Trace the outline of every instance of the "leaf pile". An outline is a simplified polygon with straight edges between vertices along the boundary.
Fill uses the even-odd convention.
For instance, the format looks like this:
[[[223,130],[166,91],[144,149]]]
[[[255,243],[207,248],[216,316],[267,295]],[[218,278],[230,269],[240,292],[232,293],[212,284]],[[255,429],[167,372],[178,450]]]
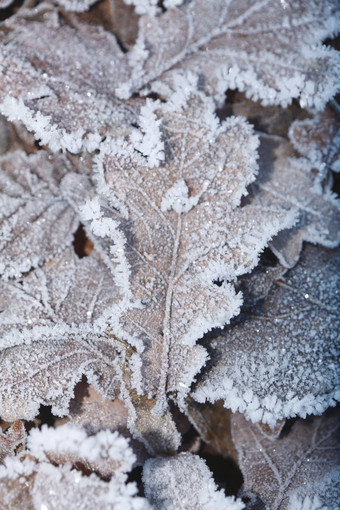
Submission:
[[[338,285],[339,203],[333,189],[339,167],[339,53],[327,44],[340,30],[340,10],[337,1],[235,0],[123,0],[32,0],[21,2],[0,1],[0,420],[0,507],[24,509],[62,508],[143,509],[300,509],[335,508],[340,497],[336,463],[337,412],[327,410],[339,401],[339,306]],[[225,481],[219,481],[209,456],[228,462]],[[231,488],[237,472],[243,477],[243,487]]]

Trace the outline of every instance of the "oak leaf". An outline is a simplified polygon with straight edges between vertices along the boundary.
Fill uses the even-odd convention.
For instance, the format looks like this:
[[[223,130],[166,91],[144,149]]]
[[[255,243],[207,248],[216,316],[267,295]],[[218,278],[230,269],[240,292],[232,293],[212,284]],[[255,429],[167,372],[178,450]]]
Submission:
[[[206,351],[195,344],[198,338],[214,327],[221,327],[240,311],[241,297],[230,283],[240,275],[250,271],[258,261],[258,254],[277,231],[293,221],[293,214],[282,209],[251,206],[239,207],[241,196],[247,193],[246,187],[256,176],[256,154],[257,140],[248,124],[241,118],[231,118],[220,125],[214,114],[213,101],[189,87],[175,93],[169,104],[147,102],[139,124],[145,124],[145,135],[133,137],[129,143],[110,141],[104,143],[96,162],[99,200],[87,202],[82,215],[90,223],[94,234],[112,240],[111,253],[124,252],[127,262],[121,276],[129,281],[128,292],[140,305],[122,313],[116,334],[131,343],[140,353],[141,363],[133,366],[136,389],[152,397],[157,396],[156,412],[166,410],[166,393],[175,392],[179,400],[185,395],[195,375],[206,361]],[[126,246],[117,241],[118,234],[126,239]],[[224,282],[219,286],[213,282],[219,279]]]
[[[260,99],[266,104],[279,104],[286,107],[294,98],[299,99],[302,106],[322,109],[327,101],[338,89],[340,62],[336,51],[322,45],[322,41],[339,29],[339,7],[331,0],[322,2],[301,0],[293,2],[278,2],[274,0],[234,0],[230,1],[220,0],[193,0],[158,16],[142,16],[140,23],[140,30],[135,50],[136,57],[130,56],[132,61],[138,60],[138,56],[145,55],[144,61],[140,58],[139,69],[135,68],[133,78],[120,89],[126,93],[129,89],[136,90],[173,67],[199,74],[204,88],[209,94],[222,98],[227,89],[238,89],[254,99]]]

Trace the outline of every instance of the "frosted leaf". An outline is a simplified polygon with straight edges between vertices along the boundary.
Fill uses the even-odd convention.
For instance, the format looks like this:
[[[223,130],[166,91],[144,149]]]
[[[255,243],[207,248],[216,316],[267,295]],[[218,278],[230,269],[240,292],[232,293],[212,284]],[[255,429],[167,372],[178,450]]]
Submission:
[[[2,432],[0,427],[0,465],[5,457],[9,456],[14,455],[16,447],[21,444],[23,444],[26,438],[26,434],[24,426],[22,422],[17,421],[4,433]]]
[[[25,11],[26,18],[18,16],[7,22],[12,31],[2,43],[0,50],[0,111],[11,120],[21,120],[29,130],[33,132],[42,145],[48,144],[51,150],[67,149],[74,154],[85,148],[92,152],[97,148],[103,136],[107,134],[124,136],[135,116],[133,104],[128,102],[124,104],[114,96],[114,89],[127,74],[127,66],[124,55],[120,49],[113,34],[96,25],[90,25],[79,22],[75,28],[59,23],[53,13],[44,13],[43,21],[37,21],[34,17],[29,20],[29,14]]]
[[[282,264],[286,267],[292,267],[298,260],[303,241],[318,243],[331,248],[337,246],[339,242],[339,202],[331,191],[327,189],[323,190],[318,175],[314,176],[313,165],[310,160],[303,158],[294,158],[292,146],[281,137],[262,135],[260,150],[260,170],[258,179],[253,186],[254,196],[254,202],[263,206],[280,206],[289,209],[299,211],[297,224],[291,229],[282,231],[270,244],[271,248]]]
[[[194,393],[194,398],[201,402],[223,399],[227,408],[244,413],[246,417],[254,422],[262,421],[274,426],[277,420],[297,416],[305,417],[307,413],[320,414],[340,398],[339,371],[339,352],[338,337],[340,325],[338,318],[339,298],[337,290],[339,282],[337,268],[339,256],[326,250],[308,245],[297,266],[275,281],[264,302],[251,307],[238,323],[226,329],[213,343],[215,364],[199,384]]]
[[[88,433],[95,433],[102,429],[108,429],[112,431],[117,430],[121,432],[127,430],[128,413],[123,401],[117,399],[111,400],[103,396],[90,385],[86,384],[83,381],[75,387],[75,395],[70,403],[69,416],[72,422],[85,428]]]
[[[131,433],[128,427],[132,428],[129,418],[128,408],[125,402],[117,398],[112,400],[104,396],[94,389],[94,387],[83,381],[75,387],[74,398],[70,401],[69,416],[71,422],[80,425],[86,429],[87,433],[93,434],[103,429],[106,430],[117,431],[126,437],[130,437],[130,442],[137,457],[137,462],[142,463],[148,456],[143,444],[136,440],[131,438]]]
[[[121,294],[119,265],[108,260],[108,268],[96,253],[79,260],[70,248],[42,267],[31,272],[19,281],[0,281],[0,323],[2,330],[0,342],[0,366],[3,378],[0,399],[0,416],[9,421],[19,418],[32,419],[37,413],[40,404],[51,405],[54,414],[63,416],[69,413],[68,408],[74,387],[84,373],[95,389],[108,398],[116,398],[119,394],[128,408],[128,427],[136,438],[144,442],[152,452],[174,451],[180,443],[180,436],[169,413],[161,417],[149,417],[155,402],[139,396],[131,388],[129,371],[135,362],[138,369],[140,363],[135,348],[131,348],[127,343],[114,336],[113,330],[120,330],[117,324],[120,316],[131,304]]]
[[[43,427],[41,431],[33,428],[28,440],[28,450],[19,458],[7,458],[3,467],[0,467],[0,495],[2,504],[7,508],[25,508],[37,510],[47,509],[74,508],[88,510],[95,508],[102,510],[152,510],[146,499],[137,496],[137,489],[134,483],[126,483],[127,477],[126,473],[131,470],[135,457],[126,439],[116,433],[102,431],[96,435],[87,437],[83,429],[68,425],[52,429]],[[60,465],[51,452],[46,453],[46,440],[59,451],[72,451],[78,458],[78,468],[87,457],[94,458],[96,454],[101,457],[98,461],[103,461],[107,456],[115,463],[116,467],[111,474],[112,478],[105,483],[93,473],[89,476],[83,476],[82,472],[71,468],[70,464]]]
[[[339,455],[339,416],[337,410],[333,410],[320,417],[312,417],[304,421],[300,420],[294,424],[289,433],[275,440],[266,438],[258,427],[248,422],[241,414],[237,413],[232,417],[232,433],[239,455],[239,463],[244,479],[244,491],[257,494],[264,504],[266,509],[275,510],[312,510],[337,509],[340,495],[338,459]],[[323,504],[319,506],[315,506],[318,501]],[[312,506],[306,506],[309,501]],[[295,500],[296,506],[292,506]]]
[[[227,89],[238,89],[254,99],[260,99],[266,104],[279,104],[286,107],[294,97],[299,99],[302,106],[322,108],[338,89],[340,73],[340,61],[336,51],[321,44],[324,39],[331,36],[339,30],[339,7],[334,1],[302,0],[293,2],[235,0],[228,1],[222,0],[194,0],[157,17],[145,16],[141,19],[139,36],[134,52],[138,55],[146,54],[139,73],[135,72],[129,85],[134,90],[174,66],[200,74],[202,84],[208,93],[222,98]]]
[[[241,510],[245,508],[242,500],[235,500],[234,497],[227,497],[222,490],[219,490],[215,484],[211,473],[203,460],[197,456],[189,453],[183,453],[169,458],[160,457],[148,460],[144,465],[143,476],[146,496],[156,510],[213,510],[217,509],[226,510]]]
[[[250,271],[258,261],[258,255],[270,238],[285,224],[290,225],[293,218],[283,210],[250,206],[239,208],[241,198],[246,192],[246,187],[255,177],[257,139],[244,119],[231,118],[220,125],[214,114],[214,104],[206,96],[188,89],[185,95],[176,94],[168,104],[160,105],[156,113],[162,120],[161,128],[165,149],[165,162],[150,169],[147,160],[126,143],[105,142],[97,159],[98,189],[115,208],[103,207],[100,213],[94,206],[92,226],[93,232],[113,239],[114,243],[118,232],[126,238],[126,247],[120,245],[112,246],[113,254],[125,250],[130,272],[129,281],[134,298],[141,301],[142,306],[122,314],[120,321],[121,329],[115,333],[135,345],[143,341],[144,351],[141,355],[142,367],[133,366],[136,390],[158,398],[157,411],[165,409],[165,391],[186,394],[196,373],[205,362],[206,352],[202,347],[194,345],[197,339],[214,327],[222,327],[233,315],[237,314],[242,300],[230,283],[239,275]],[[212,283],[218,279],[225,281],[220,287]],[[91,217],[89,203],[86,209],[88,222]]]
[[[335,113],[328,109],[321,113],[317,114],[312,119],[298,120],[294,121],[291,126],[289,132],[289,138],[294,147],[303,156],[311,160],[312,164],[318,168],[323,177],[328,167],[337,172],[340,172],[340,159],[339,155],[340,149],[340,127]]]
[[[118,434],[118,432],[111,432],[107,430],[102,430],[91,436],[87,436],[86,430],[68,423],[56,428],[49,428],[44,424],[41,429],[32,429],[27,441],[27,447],[30,453],[40,462],[50,462],[56,465],[69,463],[75,466],[82,465],[85,470],[90,472],[94,471],[103,477],[108,478],[113,476],[124,482],[126,477],[125,473],[131,470],[136,460],[136,458],[129,446],[128,440]]]
[[[0,360],[2,379],[2,387],[0,399],[0,415],[9,421],[19,418],[32,419],[36,414],[41,403],[52,405],[53,412],[58,415],[66,415],[75,384],[81,379],[82,374],[86,374],[91,382],[104,393],[115,396],[120,386],[119,352],[125,345],[117,342],[110,331],[110,324],[120,312],[120,306],[124,306],[119,288],[114,282],[111,271],[94,254],[79,260],[71,247],[42,267],[30,272],[19,281],[1,281],[0,294],[1,323]]]
[[[61,193],[60,188],[61,181],[70,170],[70,166],[64,158],[51,159],[45,151],[40,151],[35,154],[27,155],[22,151],[16,151],[0,157],[0,254],[0,272],[8,276],[18,276],[52,257],[64,248],[72,243],[74,233],[79,225],[79,221],[73,208]]]

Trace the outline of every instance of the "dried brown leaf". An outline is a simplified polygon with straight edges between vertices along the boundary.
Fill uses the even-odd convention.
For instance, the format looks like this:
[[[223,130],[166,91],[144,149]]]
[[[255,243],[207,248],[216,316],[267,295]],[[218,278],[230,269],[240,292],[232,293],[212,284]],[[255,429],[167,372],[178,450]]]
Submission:
[[[212,344],[212,365],[197,386],[193,396],[200,402],[224,399],[226,407],[243,412],[251,421],[269,423],[272,427],[281,419],[313,413],[320,414],[339,399],[339,350],[338,335],[340,327],[339,318],[338,273],[337,269],[339,253],[307,245],[298,264],[275,282],[263,302],[259,301],[247,308],[233,326],[228,327]]]
[[[195,374],[205,362],[206,352],[199,346],[194,346],[197,339],[213,327],[220,327],[239,311],[240,297],[229,282],[242,273],[250,271],[257,262],[258,253],[273,234],[286,223],[291,224],[292,217],[284,211],[276,208],[238,207],[247,185],[254,179],[256,170],[255,157],[256,140],[245,120],[233,118],[220,126],[213,113],[213,103],[202,94],[187,89],[185,98],[177,105],[173,97],[173,106],[147,103],[145,114],[147,119],[155,110],[161,121],[151,117],[160,130],[165,150],[165,162],[157,166],[138,154],[128,144],[120,145],[110,141],[104,144],[97,162],[99,188],[114,208],[105,207],[92,223],[93,232],[104,235],[109,221],[112,226],[108,233],[117,244],[117,223],[127,241],[126,252],[130,272],[129,279],[133,297],[141,301],[142,306],[133,308],[122,314],[120,334],[139,350],[142,342],[144,350],[141,355],[142,367],[133,366],[134,380],[139,392],[146,392],[149,398],[157,396],[158,411],[166,409],[166,393],[186,394]],[[144,142],[138,139],[139,150],[151,145],[146,132]],[[219,278],[225,281],[220,287],[212,283]],[[89,203],[88,211],[98,205]],[[156,154],[161,159],[161,151]]]
[[[232,416],[232,434],[239,453],[239,462],[244,478],[244,491],[250,497],[249,492],[257,494],[265,505],[266,509],[275,510],[311,508],[336,508],[340,494],[338,471],[339,439],[339,414],[335,409],[320,417],[314,417],[296,422],[287,435],[275,440],[266,438],[258,426],[250,423],[239,412]]]

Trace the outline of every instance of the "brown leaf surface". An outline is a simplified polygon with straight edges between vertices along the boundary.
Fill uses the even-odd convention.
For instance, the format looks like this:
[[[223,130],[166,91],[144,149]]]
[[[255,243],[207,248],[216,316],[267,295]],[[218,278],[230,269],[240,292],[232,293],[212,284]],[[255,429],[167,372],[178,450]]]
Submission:
[[[239,413],[232,415],[232,435],[239,454],[239,462],[244,478],[244,493],[256,493],[262,500],[268,510],[280,510],[296,508],[320,508],[324,505],[328,508],[336,508],[340,494],[339,479],[337,475],[339,452],[339,411],[331,410],[321,417],[311,417],[306,420],[299,420],[292,427],[288,434],[274,440],[265,437],[257,425],[251,424]],[[314,499],[319,498],[319,506],[307,505]],[[306,506],[302,506],[303,500]]]
[[[20,444],[24,443],[26,436],[25,428],[22,422],[17,421],[5,432],[7,433],[2,433],[0,427],[0,465],[6,456],[14,455],[16,447]]]

